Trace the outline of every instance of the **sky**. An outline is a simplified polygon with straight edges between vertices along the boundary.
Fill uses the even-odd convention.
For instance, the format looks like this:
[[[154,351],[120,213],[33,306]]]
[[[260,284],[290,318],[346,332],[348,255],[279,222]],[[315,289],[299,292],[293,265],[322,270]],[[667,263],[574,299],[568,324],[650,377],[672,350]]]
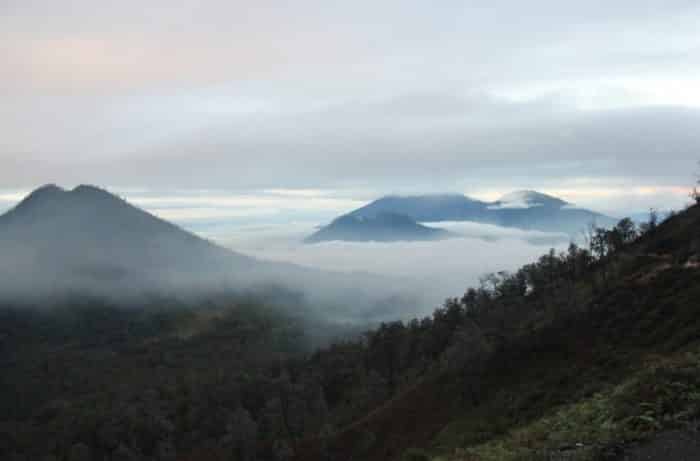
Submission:
[[[615,216],[657,208],[678,208],[686,202],[700,155],[700,4],[696,1],[468,1],[325,1],[219,0],[187,1],[1,0],[0,13],[0,208],[10,207],[19,196],[46,182],[69,186],[86,183],[108,187],[161,216],[200,230],[224,219],[247,226],[283,222],[289,225],[319,223],[386,193],[459,192],[489,200],[516,189],[536,189]]]

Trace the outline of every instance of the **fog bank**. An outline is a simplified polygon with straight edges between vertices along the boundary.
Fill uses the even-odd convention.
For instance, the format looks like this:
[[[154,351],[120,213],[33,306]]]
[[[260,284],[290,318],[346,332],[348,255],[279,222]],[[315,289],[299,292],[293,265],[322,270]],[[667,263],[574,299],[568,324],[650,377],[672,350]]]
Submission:
[[[511,271],[538,258],[552,247],[563,249],[569,243],[565,235],[502,228],[497,226],[474,223],[432,223],[462,235],[448,240],[421,242],[346,242],[338,241],[315,244],[302,244],[301,239],[314,228],[298,224],[286,232],[278,226],[258,227],[250,230],[238,229],[237,235],[218,235],[214,237],[220,244],[257,258],[273,261],[286,262],[328,271],[351,273],[369,273],[403,280],[405,295],[423,294],[425,305],[416,312],[410,311],[404,313],[405,318],[429,313],[447,297],[461,295],[468,287],[478,285],[480,277],[487,273],[505,270]]]

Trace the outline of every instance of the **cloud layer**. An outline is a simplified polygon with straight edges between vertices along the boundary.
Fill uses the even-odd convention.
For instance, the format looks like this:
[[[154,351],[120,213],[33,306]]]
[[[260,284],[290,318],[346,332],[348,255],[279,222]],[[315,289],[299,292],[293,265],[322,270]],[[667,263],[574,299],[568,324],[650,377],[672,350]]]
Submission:
[[[461,233],[462,237],[439,241],[379,243],[331,242],[309,245],[302,244],[300,240],[310,230],[302,225],[293,226],[285,232],[281,226],[246,230],[240,229],[236,236],[219,240],[225,245],[262,259],[294,263],[299,265],[331,271],[369,273],[405,279],[405,293],[421,292],[426,300],[421,312],[405,312],[406,317],[427,314],[447,297],[460,295],[469,287],[478,286],[479,278],[489,272],[513,270],[536,259],[551,247],[563,249],[569,242],[560,235],[504,229],[494,226],[471,223],[447,223],[449,229]]]

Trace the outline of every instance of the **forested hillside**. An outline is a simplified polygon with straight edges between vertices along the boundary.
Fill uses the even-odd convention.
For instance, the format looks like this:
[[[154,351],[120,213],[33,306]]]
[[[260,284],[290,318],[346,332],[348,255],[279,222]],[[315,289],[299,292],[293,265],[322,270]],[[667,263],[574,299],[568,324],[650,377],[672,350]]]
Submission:
[[[587,459],[620,459],[630,443],[669,428],[686,428],[700,417],[700,228],[700,209],[697,205],[658,224],[655,213],[638,231],[627,219],[610,231],[600,229],[590,232],[588,249],[571,245],[568,252],[558,255],[552,252],[513,274],[495,274],[484,278],[481,287],[468,290],[464,297],[451,299],[429,319],[383,325],[357,348],[367,353],[363,371],[342,375],[350,396],[357,377],[378,374],[388,401],[330,437],[305,439],[296,459],[516,460]],[[319,362],[328,361],[330,351],[318,354]]]
[[[294,293],[281,292],[268,299],[242,296],[216,299],[192,307],[162,298],[130,310],[85,298],[49,310],[3,306],[0,321],[0,454],[5,460],[103,460],[420,460],[613,459],[627,448],[627,443],[669,428],[685,428],[700,416],[700,207],[696,206],[658,223],[655,215],[639,230],[625,219],[612,230],[591,230],[586,249],[572,244],[566,253],[551,252],[514,273],[492,274],[462,296],[448,300],[428,318],[383,324],[366,333],[327,324],[311,324]]]

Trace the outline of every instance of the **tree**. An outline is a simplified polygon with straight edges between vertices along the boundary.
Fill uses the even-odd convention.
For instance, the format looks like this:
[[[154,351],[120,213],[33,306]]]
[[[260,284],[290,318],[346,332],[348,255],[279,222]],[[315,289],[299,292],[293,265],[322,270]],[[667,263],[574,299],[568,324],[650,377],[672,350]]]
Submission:
[[[628,217],[626,217],[619,221],[614,230],[617,231],[621,240],[622,244],[626,244],[630,243],[636,239],[637,235],[637,231],[635,223]]]
[[[575,282],[579,277],[583,275],[590,264],[591,264],[592,260],[591,256],[588,250],[581,248],[575,243],[571,242],[568,248],[567,252],[564,256],[567,277],[571,282]]]
[[[456,373],[461,377],[462,401],[474,405],[478,403],[480,393],[481,377],[486,363],[492,352],[492,348],[481,328],[474,322],[467,322],[457,330],[451,339],[450,344],[441,357],[445,368],[450,371]]]
[[[608,255],[610,248],[610,240],[607,229],[602,228],[595,228],[592,233],[589,243],[591,253],[598,259],[604,259]]]
[[[655,230],[658,224],[658,214],[656,210],[652,208],[649,212],[648,222],[640,224],[640,232],[644,234],[649,233]]]
[[[252,418],[249,412],[241,406],[230,415],[228,424],[226,426],[226,435],[223,440],[225,444],[230,450],[235,459],[242,461],[248,461],[255,458],[256,442],[258,434],[258,425]]]
[[[86,444],[82,443],[77,443],[72,446],[68,457],[69,461],[88,461],[91,459],[90,448]]]
[[[402,360],[405,328],[402,322],[391,322],[387,323],[383,323],[370,338],[369,348],[372,354],[372,361],[376,368],[386,379],[389,387],[389,391],[392,396],[395,392],[397,387],[397,380],[401,365]]]
[[[605,237],[607,241],[608,251],[613,252],[619,251],[624,246],[632,242],[637,236],[636,224],[629,218],[622,218],[613,229],[605,233]]]
[[[700,173],[698,173],[696,179],[696,186],[694,186],[691,192],[690,197],[694,200],[696,204],[700,204],[700,190],[698,190],[698,185],[700,185]]]
[[[479,294],[475,288],[470,287],[463,296],[460,301],[465,311],[465,314],[470,317],[474,317],[478,314],[479,300]]]

